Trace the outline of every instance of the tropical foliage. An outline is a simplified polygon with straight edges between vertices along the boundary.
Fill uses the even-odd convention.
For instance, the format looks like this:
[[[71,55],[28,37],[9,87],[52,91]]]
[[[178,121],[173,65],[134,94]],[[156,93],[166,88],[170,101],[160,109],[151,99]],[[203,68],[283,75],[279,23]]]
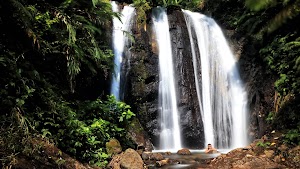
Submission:
[[[100,166],[104,166],[108,157],[105,148],[105,143],[111,138],[119,139],[124,147],[132,146],[131,142],[126,136],[126,127],[134,114],[130,111],[130,107],[124,103],[118,102],[112,97],[106,97],[109,81],[109,72],[112,66],[112,54],[107,35],[110,30],[110,23],[112,18],[120,15],[111,11],[110,1],[104,0],[67,0],[56,1],[8,0],[0,2],[0,25],[1,29],[0,40],[0,93],[1,99],[0,112],[0,153],[2,166],[9,166],[19,156],[31,156],[33,152],[38,150],[31,146],[33,138],[40,137],[49,139],[64,151],[81,161]]]
[[[263,28],[261,31],[263,33],[265,32],[270,33],[274,31],[280,27],[289,20],[290,20],[299,16],[300,12],[300,0],[246,0],[246,6],[250,7],[252,10],[257,11],[269,9],[271,8],[276,9],[280,12],[276,12],[274,17],[271,18]]]
[[[133,146],[126,134],[128,125],[135,114],[130,111],[130,106],[122,102],[118,102],[111,96],[106,97],[109,87],[109,75],[113,65],[112,61],[113,55],[110,48],[110,28],[112,18],[121,16],[111,11],[110,0],[62,0],[54,1],[32,0],[2,0],[0,4],[0,99],[0,161],[3,166],[10,166],[18,156],[25,155],[30,156],[35,152],[39,152],[39,148],[32,146],[33,139],[39,137],[47,139],[72,156],[84,162],[100,166],[105,166],[109,157],[105,149],[105,143],[112,138],[116,138],[121,142],[123,147]],[[255,44],[259,52],[255,53],[265,64],[270,73],[278,78],[275,83],[275,87],[281,98],[299,98],[300,88],[300,38],[299,34],[300,16],[300,0],[218,0],[214,1],[196,0],[133,0],[133,4],[136,8],[140,25],[145,25],[152,7],[160,6],[169,7],[175,6],[198,11],[202,9],[217,18],[231,28],[249,39],[249,44]],[[269,122],[281,121],[286,124],[280,125],[289,129],[285,135],[285,142],[290,143],[299,143],[299,115],[298,111],[299,103],[297,99],[281,114],[270,113]],[[145,65],[135,65],[140,70]],[[244,9],[244,3],[248,7]]]
[[[300,50],[300,37],[294,33],[290,33],[283,37],[277,35],[272,41],[272,42],[262,49],[261,48],[260,54],[263,55],[265,60],[269,66],[272,71],[279,75],[279,79],[275,83],[276,90],[282,95],[286,95],[289,93],[300,93],[300,79],[298,78],[300,74],[300,67],[298,64],[300,58],[299,54]]]

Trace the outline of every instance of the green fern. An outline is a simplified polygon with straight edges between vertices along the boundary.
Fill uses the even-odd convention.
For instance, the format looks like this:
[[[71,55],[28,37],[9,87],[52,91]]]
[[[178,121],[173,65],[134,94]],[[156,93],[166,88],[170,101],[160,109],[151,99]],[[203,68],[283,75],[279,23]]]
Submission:
[[[265,33],[269,33],[273,32],[286,23],[287,21],[299,16],[300,12],[300,0],[294,0],[296,1],[288,0],[246,0],[245,2],[246,6],[255,11],[259,11],[265,9],[276,7],[281,9],[273,18],[269,20],[267,24],[260,30],[259,34],[261,35]]]

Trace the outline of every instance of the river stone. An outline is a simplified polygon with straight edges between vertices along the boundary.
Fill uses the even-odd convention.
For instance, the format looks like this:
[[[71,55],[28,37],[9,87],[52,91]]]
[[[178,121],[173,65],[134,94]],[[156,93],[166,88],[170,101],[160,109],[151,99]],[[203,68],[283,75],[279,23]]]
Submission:
[[[165,159],[164,158],[162,154],[160,153],[153,153],[151,159],[158,161]]]
[[[191,153],[189,149],[185,148],[179,150],[178,149],[177,154],[182,155],[190,155]]]
[[[142,155],[142,159],[145,160],[150,160],[151,158],[152,153],[150,152],[143,152]]]
[[[120,162],[120,167],[123,169],[141,169],[143,168],[143,164],[144,164],[142,159],[140,155],[134,150],[130,148],[126,150],[122,156]]]
[[[163,155],[160,153],[145,152],[143,152],[142,155],[142,159],[145,160],[152,160],[159,161],[164,159]]]

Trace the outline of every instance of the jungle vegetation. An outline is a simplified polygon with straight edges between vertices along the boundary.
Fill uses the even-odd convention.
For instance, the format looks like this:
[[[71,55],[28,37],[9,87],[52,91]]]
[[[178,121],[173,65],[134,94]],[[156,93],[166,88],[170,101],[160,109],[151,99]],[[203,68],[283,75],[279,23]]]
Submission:
[[[112,138],[117,138],[121,143],[123,147],[135,147],[126,134],[126,129],[135,115],[125,103],[116,101],[113,96],[107,96],[109,93],[110,73],[113,67],[113,56],[110,44],[110,27],[112,18],[121,16],[111,11],[110,0],[59,0],[55,1],[35,0],[6,0],[0,2],[0,95],[1,99],[0,112],[0,161],[3,166],[10,166],[16,157],[22,155],[30,156],[39,152],[31,143],[36,139],[46,139],[58,146],[63,151],[83,162],[99,166],[106,166],[109,156],[105,149],[105,143]],[[147,22],[147,14],[151,12],[151,8],[158,5],[166,7],[178,6],[182,8],[198,11],[203,11],[217,18],[228,26],[241,32],[251,39],[249,43],[255,44],[259,50],[257,55],[265,64],[269,73],[277,77],[275,88],[281,100],[279,104],[284,107],[287,98],[293,98],[294,102],[284,109],[283,113],[272,113],[272,121],[284,118],[283,123],[287,121],[292,125],[282,124],[282,129],[287,129],[287,139],[294,144],[299,144],[300,123],[299,116],[300,70],[300,38],[299,34],[300,16],[300,0],[146,0],[134,0],[126,3],[133,3],[139,15],[139,21],[141,25]]]

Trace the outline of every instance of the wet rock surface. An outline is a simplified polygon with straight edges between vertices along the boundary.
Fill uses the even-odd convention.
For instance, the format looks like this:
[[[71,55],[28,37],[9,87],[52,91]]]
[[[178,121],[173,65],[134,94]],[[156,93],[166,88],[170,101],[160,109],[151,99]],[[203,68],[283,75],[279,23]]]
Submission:
[[[268,135],[264,135],[261,139],[257,139],[253,141],[250,145],[246,147],[233,150],[226,154],[220,156],[214,159],[210,163],[210,168],[230,168],[251,169],[255,168],[262,169],[271,169],[300,168],[300,146],[296,146],[288,145],[283,141],[283,134],[275,132]]]
[[[159,66],[158,49],[152,28],[152,22],[150,18],[145,29],[135,25],[133,32],[136,41],[130,49],[130,57],[126,56],[125,60],[130,63],[130,69],[128,69],[126,84],[121,85],[126,87],[124,101],[132,106],[132,110],[137,113],[137,116],[143,127],[151,139],[151,143],[158,146],[160,130],[158,104],[159,100],[158,96],[159,94]],[[183,144],[183,146],[191,148],[203,148],[204,145],[203,140],[200,136],[204,135],[203,132],[203,126],[199,111],[199,107],[197,99],[196,89],[194,80],[190,42],[183,14],[180,9],[174,8],[169,8],[172,10],[167,10],[170,28],[170,33],[175,72],[178,76],[175,77],[175,81],[178,89],[178,108],[180,115],[180,122]]]
[[[249,128],[248,128],[250,139],[253,140],[259,138],[263,136],[267,130],[268,125],[265,119],[266,119],[270,111],[274,111],[274,106],[278,96],[275,91],[274,83],[277,78],[271,73],[269,71],[263,60],[259,56],[259,51],[261,47],[259,44],[254,44],[250,37],[242,32],[245,30],[238,30],[240,28],[232,27],[228,20],[226,20],[227,16],[223,14],[224,7],[220,4],[214,4],[217,5],[214,9],[216,11],[208,11],[207,9],[202,12],[209,14],[216,22],[220,24],[232,50],[236,57],[238,62],[239,70],[241,78],[245,86],[248,96],[248,105],[249,111],[248,115],[249,123]],[[236,5],[244,5],[241,3],[236,3]]]
[[[203,148],[204,144],[204,138],[200,137],[204,135],[203,129],[203,125],[200,114],[200,110],[196,91],[195,80],[192,55],[189,36],[184,16],[181,9],[173,8],[168,8],[168,17],[170,29],[171,44],[172,48],[173,59],[176,77],[175,77],[177,84],[178,93],[177,97],[178,101],[178,108],[180,115],[180,119],[182,143],[184,147],[195,148]]]
[[[116,169],[142,169],[144,165],[144,163],[140,155],[134,150],[129,148],[124,152],[120,154],[114,156],[112,160],[110,162],[108,166],[109,168]]]
[[[178,149],[177,154],[182,155],[191,155],[191,153],[189,149],[184,148],[179,150]]]

